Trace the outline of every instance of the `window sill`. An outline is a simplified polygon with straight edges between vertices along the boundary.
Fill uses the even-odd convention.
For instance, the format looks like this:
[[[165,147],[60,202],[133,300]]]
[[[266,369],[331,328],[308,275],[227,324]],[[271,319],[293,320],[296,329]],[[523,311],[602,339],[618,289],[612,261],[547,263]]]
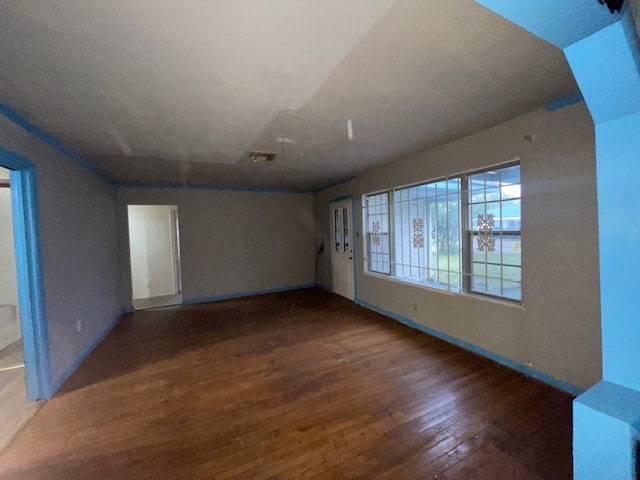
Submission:
[[[507,300],[475,293],[448,290],[424,283],[410,281],[388,275],[363,270],[364,275],[400,284],[407,285],[450,296],[457,296],[470,298],[492,303],[513,308],[519,310],[524,310],[525,308],[521,302]]]

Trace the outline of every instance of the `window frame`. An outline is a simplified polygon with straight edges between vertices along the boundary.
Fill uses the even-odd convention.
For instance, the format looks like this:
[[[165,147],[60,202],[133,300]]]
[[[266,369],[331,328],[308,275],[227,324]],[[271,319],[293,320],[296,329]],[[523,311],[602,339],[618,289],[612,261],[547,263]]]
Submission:
[[[374,274],[390,277],[394,277],[395,273],[394,271],[393,256],[392,252],[394,247],[392,231],[392,223],[393,219],[392,212],[392,201],[391,190],[380,190],[380,191],[369,193],[363,196],[363,219],[364,232],[363,239],[364,244],[362,249],[365,254],[363,257],[364,265],[364,271]],[[387,233],[381,232],[382,237],[386,235],[388,238],[389,251],[388,256],[389,272],[370,269],[371,260],[370,255],[370,249],[371,235],[368,228],[369,222],[369,216],[368,212],[369,208],[368,197],[374,197],[385,193],[387,197]],[[378,253],[384,255],[384,252]]]
[[[471,214],[471,198],[469,188],[469,178],[474,175],[521,165],[521,160],[517,158],[506,162],[496,164],[478,169],[473,169],[451,175],[380,190],[368,193],[362,195],[363,215],[363,273],[392,281],[424,288],[448,294],[479,297],[517,306],[522,306],[523,292],[522,272],[523,268],[522,259],[519,266],[521,270],[520,283],[520,298],[516,299],[509,297],[472,289],[473,265],[473,239],[480,231],[472,229]],[[457,274],[461,276],[460,288],[453,288],[450,281],[446,287],[434,282],[426,281],[414,281],[409,278],[397,276],[395,243],[396,239],[395,228],[394,208],[396,191],[455,179],[459,179],[460,183],[459,198],[459,218],[460,254],[461,272],[455,272],[447,271],[448,275]],[[368,230],[368,197],[378,195],[386,192],[388,200],[387,204],[389,245],[389,273],[369,269],[369,244],[370,234]],[[519,230],[498,230],[500,237],[507,236],[519,236],[522,243],[522,226]],[[522,219],[522,192],[516,200],[520,200],[520,219]],[[501,270],[501,282],[505,280]],[[522,177],[519,184],[522,189]],[[486,262],[487,265],[495,263]],[[501,263],[496,265],[505,265]]]

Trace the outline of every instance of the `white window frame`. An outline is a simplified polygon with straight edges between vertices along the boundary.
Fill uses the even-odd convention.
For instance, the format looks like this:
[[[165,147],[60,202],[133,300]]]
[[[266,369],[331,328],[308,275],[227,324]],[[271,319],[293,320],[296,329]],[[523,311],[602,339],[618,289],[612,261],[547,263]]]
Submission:
[[[522,305],[523,290],[522,285],[522,275],[520,282],[520,299],[514,299],[509,297],[473,290],[471,286],[473,243],[473,230],[471,230],[470,207],[468,180],[471,175],[521,165],[520,158],[514,160],[478,169],[471,170],[449,176],[395,187],[372,192],[362,195],[363,217],[363,272],[369,275],[400,283],[412,285],[444,293],[477,297],[518,306]],[[459,288],[452,287],[450,282],[447,287],[440,284],[427,281],[417,281],[396,275],[395,226],[394,209],[395,191],[403,189],[449,180],[460,179],[459,221],[460,237],[460,249],[462,280]],[[387,193],[388,199],[389,242],[390,273],[369,270],[369,240],[367,208],[367,197],[380,194]],[[522,229],[515,231],[499,231],[508,235],[519,234],[522,242]],[[521,260],[521,271],[524,270]],[[522,219],[522,209],[520,215]],[[448,275],[452,275],[451,270]]]

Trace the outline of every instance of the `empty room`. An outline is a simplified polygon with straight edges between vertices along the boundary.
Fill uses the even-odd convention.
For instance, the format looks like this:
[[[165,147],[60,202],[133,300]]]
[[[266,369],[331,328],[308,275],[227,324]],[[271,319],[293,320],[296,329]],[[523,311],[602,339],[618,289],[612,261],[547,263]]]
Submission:
[[[26,0],[0,6],[0,480],[251,479],[637,480],[640,476],[640,201],[640,1],[632,0],[304,0],[170,1]]]

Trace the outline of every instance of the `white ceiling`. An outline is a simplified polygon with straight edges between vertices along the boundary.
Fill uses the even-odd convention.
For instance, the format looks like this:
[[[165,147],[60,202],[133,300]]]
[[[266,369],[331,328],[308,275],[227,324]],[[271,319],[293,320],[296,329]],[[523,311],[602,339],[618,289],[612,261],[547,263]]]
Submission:
[[[470,0],[218,0],[112,0],[108,2],[81,0],[25,0],[0,3],[0,99],[122,182],[156,183],[277,188],[314,188],[407,153],[459,137],[532,110],[579,91],[562,53]],[[250,165],[247,151],[263,150],[281,153],[274,164]],[[348,117],[353,120],[354,138],[350,142],[345,129]],[[295,143],[279,144],[278,138],[294,139]]]

